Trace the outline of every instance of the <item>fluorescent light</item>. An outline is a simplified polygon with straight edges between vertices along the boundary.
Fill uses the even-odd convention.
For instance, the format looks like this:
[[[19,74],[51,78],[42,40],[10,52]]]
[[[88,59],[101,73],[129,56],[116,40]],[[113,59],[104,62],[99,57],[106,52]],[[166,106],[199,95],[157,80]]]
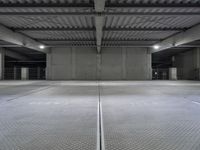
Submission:
[[[40,45],[39,47],[40,49],[44,49],[46,47],[44,45]]]
[[[157,50],[158,49],[161,47],[158,45],[154,45],[153,48]]]

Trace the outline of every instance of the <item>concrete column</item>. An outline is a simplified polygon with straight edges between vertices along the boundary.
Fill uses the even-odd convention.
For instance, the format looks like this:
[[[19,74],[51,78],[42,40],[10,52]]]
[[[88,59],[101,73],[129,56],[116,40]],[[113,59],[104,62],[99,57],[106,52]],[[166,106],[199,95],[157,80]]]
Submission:
[[[200,48],[197,48],[197,56],[196,54],[197,58],[197,68],[200,68]]]
[[[0,48],[0,80],[3,80],[4,78],[4,74],[5,60],[5,50],[2,48]]]
[[[29,78],[29,68],[27,68],[23,67],[22,69],[21,67],[21,80],[28,80]]]
[[[172,67],[173,67],[177,66],[175,64],[175,60],[176,60],[175,56],[172,56],[171,60],[172,62]]]
[[[150,50],[148,48],[147,53],[147,70],[148,68],[147,74],[147,78],[148,80],[152,80],[152,54]]]
[[[169,68],[169,80],[177,80],[177,68]]]
[[[14,80],[18,79],[17,78],[17,69],[15,65],[13,69],[14,73]]]
[[[52,64],[52,56],[51,51],[50,49],[46,55],[46,78],[47,80],[51,80],[51,76]]]
[[[37,78],[39,81],[40,78],[40,76],[41,72],[40,74],[41,70],[40,67],[37,67]]]
[[[125,46],[123,49],[122,47],[122,75],[123,75],[122,79],[125,80],[126,80],[126,56],[127,54]]]
[[[200,80],[200,48],[197,48],[196,53],[196,79],[199,80]]]
[[[99,52],[97,55],[97,79],[100,80],[101,80],[101,54]]]
[[[72,76],[71,74],[73,80],[77,79],[76,78],[76,48],[71,48],[71,70],[72,68],[71,72]]]

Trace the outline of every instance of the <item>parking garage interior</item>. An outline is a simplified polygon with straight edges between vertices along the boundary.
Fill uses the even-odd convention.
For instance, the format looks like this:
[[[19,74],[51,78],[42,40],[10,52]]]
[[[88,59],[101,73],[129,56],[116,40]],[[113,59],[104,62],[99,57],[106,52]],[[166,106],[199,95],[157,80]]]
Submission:
[[[200,24],[200,0],[0,0],[0,150],[200,150]]]

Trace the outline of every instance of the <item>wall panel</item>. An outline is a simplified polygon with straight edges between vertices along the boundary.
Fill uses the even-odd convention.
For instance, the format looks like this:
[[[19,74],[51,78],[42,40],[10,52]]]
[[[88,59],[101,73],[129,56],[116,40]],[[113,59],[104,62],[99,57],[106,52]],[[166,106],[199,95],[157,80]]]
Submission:
[[[149,54],[147,49],[143,48],[103,48],[101,55],[97,54],[95,48],[53,48],[47,56],[47,68],[48,72],[47,77],[52,80],[94,80],[98,79],[107,80],[146,80],[151,79],[151,54]]]

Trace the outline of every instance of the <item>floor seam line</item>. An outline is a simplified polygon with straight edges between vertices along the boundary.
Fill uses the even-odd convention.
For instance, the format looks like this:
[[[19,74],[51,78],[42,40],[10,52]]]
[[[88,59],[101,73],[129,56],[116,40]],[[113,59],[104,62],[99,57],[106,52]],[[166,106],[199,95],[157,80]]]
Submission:
[[[98,129],[99,132],[99,149],[101,150],[105,150],[104,136],[103,121],[102,107],[101,94],[101,90],[100,81],[98,81],[98,99],[99,97],[98,102],[98,110],[99,112],[98,113],[99,117],[98,115],[99,119],[99,126],[98,124],[99,130]]]

